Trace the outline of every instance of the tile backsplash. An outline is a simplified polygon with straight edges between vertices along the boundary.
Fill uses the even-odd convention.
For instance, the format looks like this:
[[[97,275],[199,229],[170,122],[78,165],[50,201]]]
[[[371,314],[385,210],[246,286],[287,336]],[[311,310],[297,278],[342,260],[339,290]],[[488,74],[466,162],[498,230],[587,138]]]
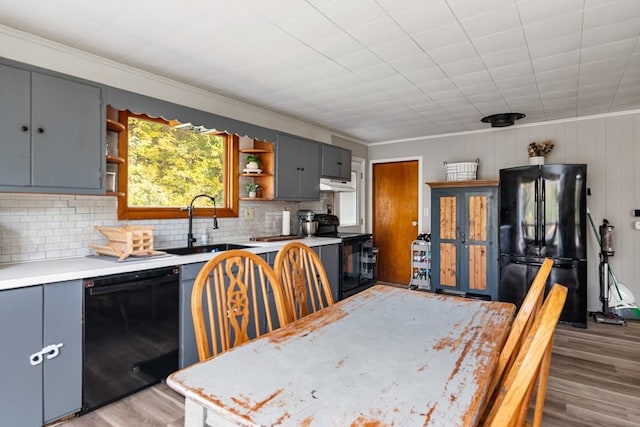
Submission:
[[[100,196],[0,193],[0,263],[11,263],[83,256],[93,254],[87,243],[103,244],[106,240],[93,226],[114,226],[128,224],[154,225],[154,248],[159,248],[185,245],[188,228],[188,219],[125,221],[117,221],[117,201],[115,197]],[[333,205],[333,193],[322,193],[319,202],[262,202],[241,201],[239,218],[219,218],[219,230],[208,230],[209,242],[221,242],[247,239],[253,236],[279,235],[281,231],[282,210],[291,210],[291,231],[295,232],[295,212],[299,209],[310,209],[316,212],[325,212],[327,204]],[[198,240],[204,229],[211,226],[211,218],[193,218],[193,232]],[[253,209],[254,216],[251,220],[245,218],[246,209]]]

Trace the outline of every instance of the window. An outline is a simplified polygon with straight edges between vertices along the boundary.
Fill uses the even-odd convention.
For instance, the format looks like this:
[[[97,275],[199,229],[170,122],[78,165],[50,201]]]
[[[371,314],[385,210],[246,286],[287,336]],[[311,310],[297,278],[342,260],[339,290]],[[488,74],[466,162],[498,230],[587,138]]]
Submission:
[[[364,194],[364,190],[363,186],[364,178],[364,159],[353,157],[351,165],[351,182],[355,184],[356,192],[344,192],[336,193],[334,200],[336,207],[336,212],[340,219],[340,231],[349,232],[364,232],[363,218]]]
[[[121,110],[118,121],[126,126],[119,138],[119,155],[126,161],[119,169],[118,187],[121,194],[118,200],[118,219],[154,219],[181,218],[186,215],[181,209],[188,206],[194,196],[204,193],[215,198],[218,217],[237,217],[238,207],[238,147],[237,137],[226,134],[221,134],[205,128]],[[196,202],[195,216],[211,216],[213,208],[205,197]]]

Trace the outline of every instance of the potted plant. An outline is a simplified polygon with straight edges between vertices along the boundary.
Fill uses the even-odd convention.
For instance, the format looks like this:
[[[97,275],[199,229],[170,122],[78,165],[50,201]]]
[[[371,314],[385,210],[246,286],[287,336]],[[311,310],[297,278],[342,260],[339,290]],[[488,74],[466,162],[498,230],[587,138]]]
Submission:
[[[258,183],[252,182],[250,182],[246,184],[246,188],[248,192],[249,197],[254,199],[257,195],[257,191],[261,189],[261,188]]]
[[[261,164],[259,157],[253,154],[249,154],[247,157],[246,162],[246,169],[254,170],[255,169],[259,169],[259,168]]]
[[[554,144],[551,140],[546,140],[539,142],[532,142],[528,145],[529,165],[544,165],[546,156],[553,150]]]

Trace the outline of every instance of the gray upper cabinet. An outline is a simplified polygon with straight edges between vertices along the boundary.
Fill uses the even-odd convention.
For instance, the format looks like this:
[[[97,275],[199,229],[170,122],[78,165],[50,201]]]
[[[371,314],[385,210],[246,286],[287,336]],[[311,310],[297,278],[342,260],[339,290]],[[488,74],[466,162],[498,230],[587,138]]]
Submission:
[[[104,161],[104,118],[102,102],[102,90],[98,87],[54,76],[0,64],[0,90],[3,95],[0,99],[0,142],[3,148],[3,155],[0,159],[0,191],[103,194],[102,175]]]
[[[320,176],[320,143],[314,141],[291,135],[279,133],[277,139],[276,148],[275,187],[275,199],[286,200],[319,200],[320,196],[319,184]]]
[[[322,144],[321,155],[321,176],[325,178],[337,179],[351,181],[351,151],[340,147],[326,144]]]
[[[0,385],[0,425],[23,426],[27,427],[39,426],[80,410],[82,395],[82,281],[76,280],[66,282],[9,290],[0,292],[0,339],[2,343],[2,381]],[[58,347],[56,356],[53,346]]]

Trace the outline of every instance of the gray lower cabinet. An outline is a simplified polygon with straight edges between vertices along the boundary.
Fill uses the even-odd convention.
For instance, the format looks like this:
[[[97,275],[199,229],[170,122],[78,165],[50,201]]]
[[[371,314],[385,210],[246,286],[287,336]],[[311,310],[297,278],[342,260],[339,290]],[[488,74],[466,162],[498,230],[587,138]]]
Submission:
[[[278,133],[276,147],[275,188],[274,198],[281,200],[319,200],[320,196],[319,184],[320,176],[320,143],[314,141],[291,135]]]
[[[0,426],[29,427],[39,426],[80,410],[82,397],[82,281],[70,281],[4,291],[0,291],[0,343],[1,377],[0,386]]]
[[[321,153],[321,177],[328,178],[351,181],[351,151],[340,147],[326,144],[322,144]]]
[[[0,118],[0,145],[4,148],[0,161],[0,191],[103,194],[102,172],[104,168],[104,109],[102,105],[102,93],[101,88],[54,76],[0,64]]]
[[[206,262],[181,265],[180,278],[179,345],[179,366],[181,369],[199,361],[191,311],[191,295],[196,277]],[[259,310],[261,317],[259,321],[259,327],[261,334],[267,332],[266,320],[264,307],[261,300],[258,299]],[[249,337],[256,337],[253,319],[249,321],[248,332]],[[271,258],[271,266],[275,257],[275,252],[259,255],[268,262]],[[276,315],[275,304],[271,308],[273,314]],[[203,309],[207,309],[206,302]],[[271,293],[271,289],[268,289],[268,293]],[[274,321],[277,323],[277,316]]]
[[[179,322],[179,368],[181,369],[199,361],[191,311],[191,294],[196,276],[206,262],[200,262],[198,263],[188,264],[180,266],[180,299]]]
[[[340,268],[339,263],[339,244],[333,244],[329,245],[318,246],[313,249],[317,249],[318,254],[325,268],[329,280],[333,298],[336,303],[339,299]]]

